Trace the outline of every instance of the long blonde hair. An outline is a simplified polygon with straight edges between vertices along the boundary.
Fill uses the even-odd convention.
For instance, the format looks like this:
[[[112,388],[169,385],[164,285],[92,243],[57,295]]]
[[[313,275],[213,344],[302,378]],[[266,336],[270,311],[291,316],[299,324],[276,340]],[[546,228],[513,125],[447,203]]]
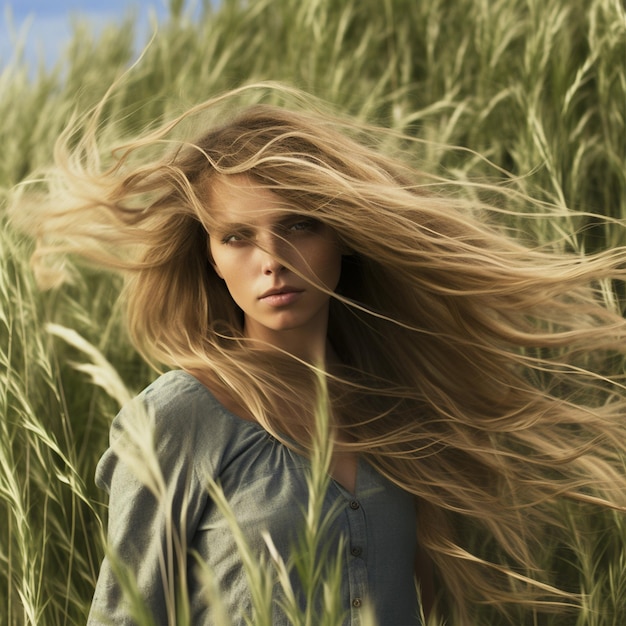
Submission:
[[[231,115],[223,112],[253,87],[226,94],[194,108],[171,123],[116,148],[109,163],[101,163],[95,117],[79,136],[72,126],[58,142],[56,172],[46,197],[38,200],[41,229],[36,257],[42,266],[50,252],[71,252],[125,274],[128,326],[135,345],[151,361],[196,372],[233,398],[277,437],[294,437],[305,447],[308,423],[292,419],[314,405],[313,366],[250,346],[241,335],[241,315],[209,262],[206,233],[213,225],[209,190],[215,175],[244,174],[288,200],[294,211],[311,214],[334,229],[347,250],[340,285],[332,297],[328,336],[343,365],[327,373],[334,417],[343,432],[342,445],[363,455],[385,475],[418,498],[420,540],[433,559],[460,621],[470,620],[472,602],[489,602],[504,611],[509,603],[549,604],[556,589],[543,584],[535,555],[544,529],[559,525],[558,502],[567,499],[610,507],[626,507],[626,478],[624,474],[626,395],[618,367],[626,348],[626,321],[602,301],[602,292],[613,279],[624,280],[626,253],[622,248],[583,258],[522,244],[498,225],[496,209],[463,199],[463,188],[422,173],[378,147],[390,134],[328,113],[311,112],[316,107],[253,105]],[[494,542],[499,555],[492,563],[466,542],[460,521],[481,529]],[[222,121],[193,141],[180,137],[180,126],[218,110]]]

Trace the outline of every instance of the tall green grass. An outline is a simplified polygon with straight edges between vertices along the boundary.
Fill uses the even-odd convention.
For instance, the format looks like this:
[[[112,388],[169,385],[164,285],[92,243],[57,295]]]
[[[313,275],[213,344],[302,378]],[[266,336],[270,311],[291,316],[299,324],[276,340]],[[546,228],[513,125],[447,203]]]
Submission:
[[[204,2],[200,18],[192,18],[181,1],[171,1],[171,19],[161,26],[140,63],[122,80],[106,108],[108,137],[121,137],[184,110],[189,105],[250,80],[282,80],[311,91],[352,115],[405,131],[425,141],[410,147],[410,156],[422,169],[461,180],[494,176],[498,172],[478,154],[515,175],[519,189],[558,206],[550,219],[524,217],[522,204],[508,222],[538,243],[553,242],[583,252],[625,244],[626,192],[626,13],[622,0],[268,0],[222,0],[217,6]],[[53,69],[31,69],[19,58],[0,73],[0,488],[0,624],[84,624],[104,547],[105,504],[93,481],[95,464],[107,444],[108,426],[119,402],[71,364],[88,360],[79,343],[65,341],[50,331],[49,323],[72,329],[106,356],[132,393],[138,390],[153,376],[127,343],[116,299],[120,280],[77,265],[72,283],[43,294],[35,287],[28,263],[33,245],[8,225],[5,208],[10,188],[51,161],[53,142],[74,111],[85,112],[134,61],[134,23],[130,21],[107,28],[96,40],[86,28],[79,25],[65,57]],[[585,591],[583,607],[577,614],[537,618],[521,613],[513,619],[520,624],[605,626],[626,624],[626,524],[622,516],[589,516],[587,533],[570,536],[566,533],[546,548],[545,561],[569,587]],[[618,289],[615,305],[624,311],[626,294]],[[483,624],[498,624],[498,620],[485,607]],[[564,509],[564,522],[584,512]]]

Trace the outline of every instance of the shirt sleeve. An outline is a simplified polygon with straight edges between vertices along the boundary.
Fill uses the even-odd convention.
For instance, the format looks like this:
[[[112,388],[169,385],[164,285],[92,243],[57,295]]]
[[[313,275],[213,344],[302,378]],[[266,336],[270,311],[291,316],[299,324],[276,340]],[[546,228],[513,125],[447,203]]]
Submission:
[[[197,476],[194,465],[197,422],[194,403],[167,398],[163,401],[144,393],[118,414],[111,428],[110,446],[101,459],[96,472],[96,482],[109,492],[109,511],[107,553],[102,565],[95,591],[88,622],[89,626],[105,624],[127,625],[139,623],[176,624],[176,597],[187,570],[187,546],[193,535],[208,496]]]

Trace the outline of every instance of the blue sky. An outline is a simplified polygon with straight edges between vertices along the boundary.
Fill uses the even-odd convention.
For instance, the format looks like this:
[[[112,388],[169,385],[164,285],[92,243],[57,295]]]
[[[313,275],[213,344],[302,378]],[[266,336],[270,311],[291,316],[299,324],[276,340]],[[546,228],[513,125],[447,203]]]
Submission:
[[[5,65],[13,58],[16,37],[23,43],[26,58],[29,63],[36,64],[39,58],[43,58],[49,66],[57,60],[61,51],[71,35],[71,17],[75,16],[85,20],[92,25],[96,34],[103,25],[123,19],[131,13],[137,16],[138,35],[144,42],[147,38],[151,13],[162,19],[168,14],[167,0],[0,0],[0,67]]]

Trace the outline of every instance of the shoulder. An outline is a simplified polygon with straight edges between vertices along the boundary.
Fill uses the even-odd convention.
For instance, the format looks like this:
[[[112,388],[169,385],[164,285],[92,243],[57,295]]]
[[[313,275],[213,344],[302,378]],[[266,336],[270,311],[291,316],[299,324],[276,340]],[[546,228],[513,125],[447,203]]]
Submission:
[[[161,375],[140,393],[136,400],[141,401],[158,413],[164,413],[170,415],[188,411],[199,403],[209,408],[218,409],[222,408],[208,388],[192,375],[182,370],[172,370]]]
[[[192,375],[175,369],[160,376],[122,408],[111,425],[110,447],[104,457],[116,459],[123,449],[145,450],[141,453],[156,454],[159,464],[163,470],[172,469],[182,462],[196,471],[213,473],[220,464],[224,449],[234,434],[234,420],[208,389]]]
[[[137,410],[147,414],[146,418],[151,424],[156,442],[163,444],[178,439],[185,439],[195,446],[206,444],[209,437],[215,442],[226,436],[230,436],[236,427],[237,418],[228,411],[205,385],[192,375],[182,370],[172,370],[160,376],[147,387],[127,406],[123,409],[115,420],[126,425],[127,421],[137,419]]]
[[[217,399],[205,385],[192,375],[182,370],[172,370],[160,376],[136,396],[117,416],[116,422],[124,422],[137,418],[138,410],[146,413],[156,432],[163,430],[174,432],[180,427],[186,431],[203,427],[216,427],[218,423],[232,421],[228,411]]]

